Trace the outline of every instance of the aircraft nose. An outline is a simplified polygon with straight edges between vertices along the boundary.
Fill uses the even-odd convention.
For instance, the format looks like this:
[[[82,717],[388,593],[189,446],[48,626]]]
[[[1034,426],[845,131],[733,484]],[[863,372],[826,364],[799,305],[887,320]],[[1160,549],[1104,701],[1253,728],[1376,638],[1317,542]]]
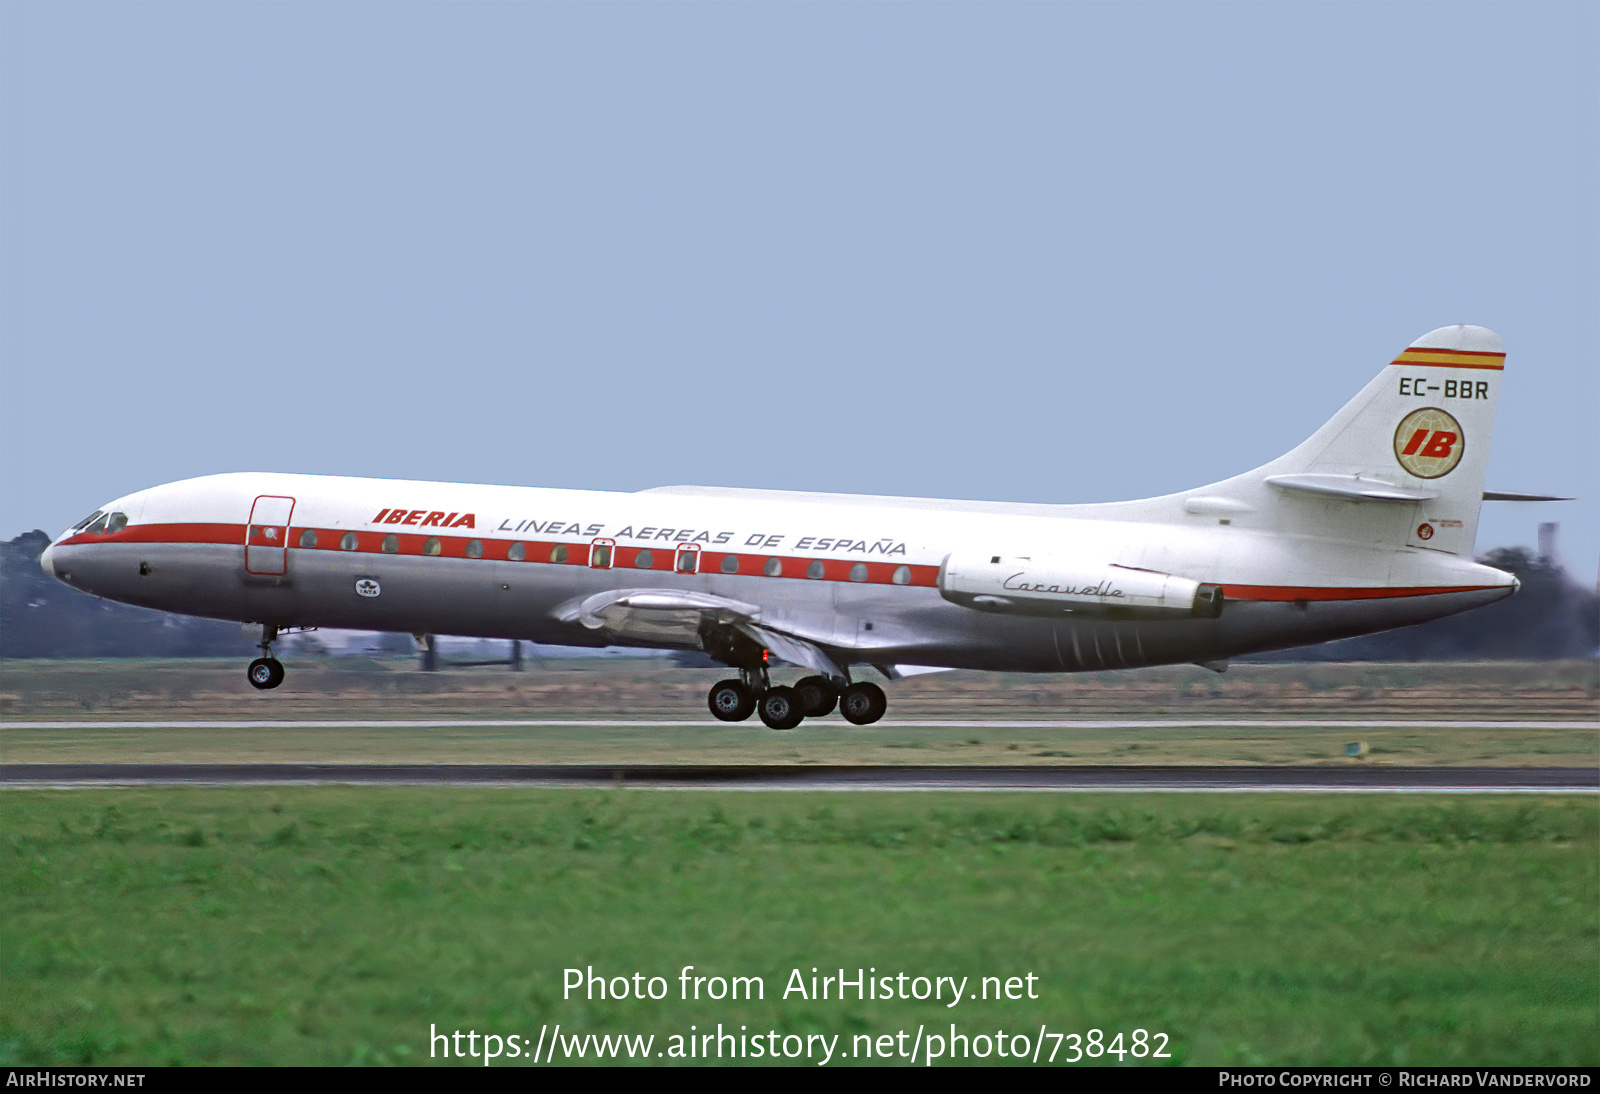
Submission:
[[[40,557],[40,564],[42,569],[52,577],[56,577],[56,572],[54,568],[52,559],[54,544],[46,547]]]

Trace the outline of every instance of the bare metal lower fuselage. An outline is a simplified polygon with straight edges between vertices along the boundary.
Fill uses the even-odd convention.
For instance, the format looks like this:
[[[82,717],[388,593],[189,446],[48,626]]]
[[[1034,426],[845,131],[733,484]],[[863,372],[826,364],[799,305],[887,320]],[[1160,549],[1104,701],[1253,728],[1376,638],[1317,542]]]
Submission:
[[[930,588],[879,589],[793,576],[650,573],[650,583],[771,605],[773,584],[782,583],[781,607],[768,609],[767,621],[804,634],[842,663],[898,664],[1022,672],[1076,672],[1221,659],[1406,626],[1480,606],[1510,595],[1514,584],[1472,588],[1447,591],[1377,599],[1228,601],[1218,618],[1123,619],[1090,614],[1040,618],[991,614],[957,606]],[[55,547],[51,566],[80,587],[126,603],[201,616],[293,627],[325,627],[526,640],[553,645],[600,648],[615,641],[605,633],[559,618],[563,605],[616,587],[620,578],[643,577],[611,570],[446,558],[359,555],[290,550],[285,574],[265,576],[246,573],[242,546],[106,543]],[[383,595],[368,600],[351,594],[357,580],[379,581]],[[629,645],[687,648],[680,637],[655,641],[635,633]]]

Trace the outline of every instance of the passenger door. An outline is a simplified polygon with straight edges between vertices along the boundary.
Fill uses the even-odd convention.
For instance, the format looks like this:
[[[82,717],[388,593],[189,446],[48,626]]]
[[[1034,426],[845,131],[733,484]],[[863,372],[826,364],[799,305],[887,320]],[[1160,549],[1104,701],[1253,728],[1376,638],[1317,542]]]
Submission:
[[[295,500],[290,496],[263,496],[256,497],[252,507],[245,543],[245,569],[250,574],[273,576],[286,574],[288,539]]]

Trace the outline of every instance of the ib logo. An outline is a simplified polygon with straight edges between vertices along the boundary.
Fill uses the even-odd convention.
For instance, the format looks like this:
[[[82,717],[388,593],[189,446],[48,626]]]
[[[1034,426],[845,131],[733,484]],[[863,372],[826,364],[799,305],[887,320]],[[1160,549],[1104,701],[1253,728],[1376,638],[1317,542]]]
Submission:
[[[1449,413],[1437,408],[1423,408],[1410,413],[1401,420],[1394,436],[1393,447],[1397,460],[1406,471],[1419,478],[1432,479],[1446,475],[1458,465],[1464,452],[1464,439],[1460,425]]]

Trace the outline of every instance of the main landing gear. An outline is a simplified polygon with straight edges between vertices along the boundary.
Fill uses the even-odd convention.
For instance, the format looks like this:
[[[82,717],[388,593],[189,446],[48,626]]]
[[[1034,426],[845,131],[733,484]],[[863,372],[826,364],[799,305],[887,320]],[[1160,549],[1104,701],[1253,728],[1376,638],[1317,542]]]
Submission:
[[[794,729],[805,718],[826,716],[837,707],[846,720],[857,725],[867,725],[878,721],[886,711],[887,701],[881,687],[865,682],[842,684],[828,677],[819,675],[803,678],[792,687],[770,684],[764,667],[756,670],[742,669],[740,678],[720,681],[710,689],[707,706],[717,719],[730,722],[743,721],[755,712],[768,727],[778,730]]]
[[[274,689],[282,683],[285,677],[285,670],[281,663],[272,655],[272,646],[279,636],[279,628],[274,625],[262,625],[262,641],[258,644],[264,655],[252,661],[247,668],[247,678],[253,687],[263,690]]]

